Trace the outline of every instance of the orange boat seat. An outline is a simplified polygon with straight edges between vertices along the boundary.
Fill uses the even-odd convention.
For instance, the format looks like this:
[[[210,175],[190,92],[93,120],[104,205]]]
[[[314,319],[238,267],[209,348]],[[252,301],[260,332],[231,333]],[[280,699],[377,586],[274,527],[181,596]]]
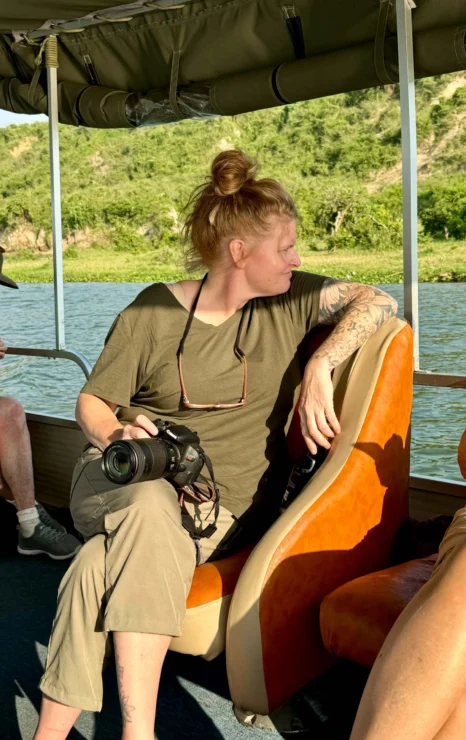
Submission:
[[[342,584],[376,569],[387,567],[395,538],[401,523],[408,516],[409,434],[412,394],[412,331],[406,323],[398,319],[391,319],[333,373],[335,408],[343,430],[335,440],[325,462],[299,496],[275,522],[251,551],[242,551],[221,561],[200,566],[194,574],[182,635],[172,640],[171,650],[212,659],[226,647],[226,664],[231,696],[237,711],[267,716],[313,678],[324,672],[333,662],[322,641],[319,623],[320,605],[325,596]],[[296,460],[305,449],[295,413],[288,434],[289,448]],[[329,328],[320,327],[312,333],[308,353],[312,353],[328,334]]]
[[[323,600],[320,611],[321,632],[324,645],[332,656],[348,659],[368,667],[372,666],[383,643],[397,618],[417,592],[430,577],[437,554],[426,558],[414,560],[358,578],[341,586],[331,593]],[[458,463],[462,474],[466,479],[466,430],[462,436],[458,451]]]
[[[320,611],[321,632],[324,645],[331,655],[347,659],[368,667],[372,666],[383,643],[399,615],[422,586],[430,577],[437,556],[433,555],[425,558],[411,561],[361,577],[341,586],[323,600]]]

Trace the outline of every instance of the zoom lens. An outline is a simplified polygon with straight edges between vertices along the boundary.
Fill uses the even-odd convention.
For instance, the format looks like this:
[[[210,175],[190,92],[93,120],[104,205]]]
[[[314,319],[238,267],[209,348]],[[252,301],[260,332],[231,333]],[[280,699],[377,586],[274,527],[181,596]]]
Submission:
[[[107,447],[102,456],[102,469],[107,478],[113,483],[120,485],[165,477],[175,470],[179,455],[174,445],[156,437],[156,438],[116,441]]]
[[[123,485],[132,479],[136,472],[138,465],[137,458],[131,445],[124,442],[116,442],[111,444],[105,453],[102,459],[103,470],[108,479],[115,484]]]

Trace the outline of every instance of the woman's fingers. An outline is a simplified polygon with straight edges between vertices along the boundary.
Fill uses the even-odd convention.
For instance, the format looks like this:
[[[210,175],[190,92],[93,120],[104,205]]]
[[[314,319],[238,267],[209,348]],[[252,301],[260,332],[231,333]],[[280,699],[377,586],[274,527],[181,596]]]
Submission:
[[[331,376],[327,368],[323,372],[320,367],[316,368],[312,365],[308,365],[303,382],[303,390],[299,410],[302,434],[311,453],[316,454],[318,445],[326,449],[330,449],[330,442],[341,430],[333,405],[333,386]]]
[[[308,427],[309,433],[313,440],[320,446],[326,449],[330,449],[330,443],[325,435],[318,429],[315,418],[313,419],[311,418],[307,425]]]
[[[306,443],[312,454],[317,453],[317,445],[329,450],[331,446],[331,441],[341,430],[339,423],[332,407],[325,411],[322,409],[310,409],[303,407],[300,411],[301,430]]]
[[[341,431],[341,427],[336,415],[332,404],[325,412],[326,418],[328,423],[333,430],[335,434],[339,434]]]
[[[310,413],[305,409],[301,409],[300,412],[301,430],[307,445],[312,453],[315,454],[317,450],[316,444],[328,449],[330,448],[330,444],[327,438],[318,428],[314,414]]]
[[[329,425],[326,416],[326,414],[323,410],[316,412],[316,422],[318,430],[327,438],[332,438],[335,436],[334,432]]]
[[[308,448],[312,455],[316,455],[318,450],[317,446],[311,437],[307,436],[303,433],[303,438]]]
[[[301,415],[301,432],[304,440],[309,450],[313,455],[317,454],[317,446],[316,444],[310,435],[307,425],[306,420]]]
[[[133,425],[131,432],[131,438],[134,439],[142,439],[149,438],[151,437],[150,433],[143,429],[139,427],[134,427]]]
[[[155,436],[158,434],[158,430],[155,424],[152,422],[145,416],[141,414],[137,416],[134,422],[134,427],[139,427],[147,432],[151,436]]]

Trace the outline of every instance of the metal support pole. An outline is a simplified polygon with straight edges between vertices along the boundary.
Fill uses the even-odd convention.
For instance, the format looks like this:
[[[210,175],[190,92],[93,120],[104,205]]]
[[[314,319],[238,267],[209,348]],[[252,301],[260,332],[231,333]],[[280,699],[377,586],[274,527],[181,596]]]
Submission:
[[[55,313],[55,323],[56,349],[61,350],[66,348],[65,335],[62,241],[61,201],[60,180],[58,113],[57,69],[58,65],[58,46],[56,36],[52,35],[47,38],[45,50],[47,75],[49,134],[52,210],[52,225]]]
[[[419,370],[419,312],[418,289],[418,239],[417,226],[418,204],[417,177],[417,143],[414,62],[412,22],[412,9],[416,7],[413,0],[396,0],[401,115],[402,145],[403,202],[404,306],[405,317],[412,327],[414,335],[414,369]]]

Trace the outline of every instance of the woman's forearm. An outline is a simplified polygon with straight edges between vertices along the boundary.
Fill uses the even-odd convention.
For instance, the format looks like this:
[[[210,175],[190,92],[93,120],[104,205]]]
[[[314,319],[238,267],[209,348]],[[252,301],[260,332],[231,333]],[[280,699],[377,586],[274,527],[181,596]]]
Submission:
[[[113,441],[119,436],[123,427],[114,414],[117,406],[90,394],[81,393],[78,398],[76,409],[76,419],[88,440],[97,447],[103,450]]]
[[[396,315],[397,309],[397,302],[388,294],[377,288],[348,283],[337,283],[332,293],[332,303],[326,312],[322,305],[320,323],[336,324],[332,333],[322,344],[313,356],[309,362],[323,361],[331,370],[341,363],[355,351],[379,328],[391,317]]]

